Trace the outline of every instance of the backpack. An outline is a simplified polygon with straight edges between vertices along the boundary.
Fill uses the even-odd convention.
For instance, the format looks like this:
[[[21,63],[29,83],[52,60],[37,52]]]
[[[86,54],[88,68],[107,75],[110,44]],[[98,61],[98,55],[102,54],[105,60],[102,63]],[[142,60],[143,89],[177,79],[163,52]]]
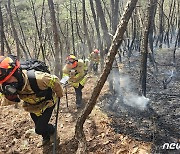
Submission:
[[[44,72],[50,73],[50,72],[47,65],[45,64],[46,63],[36,59],[29,59],[31,60],[21,61],[20,64],[21,64],[21,68],[27,70],[27,71],[32,70],[34,70]]]
[[[50,87],[44,90],[41,90],[38,86],[35,75],[35,71],[39,71],[43,72],[50,73],[50,72],[47,65],[43,62],[36,59],[29,59],[31,60],[21,61],[20,64],[22,70],[27,70],[27,74],[31,89],[33,90],[37,97],[44,97],[45,95],[45,99],[38,103],[38,104],[42,102],[43,101],[47,100],[51,100],[52,98],[52,89]]]

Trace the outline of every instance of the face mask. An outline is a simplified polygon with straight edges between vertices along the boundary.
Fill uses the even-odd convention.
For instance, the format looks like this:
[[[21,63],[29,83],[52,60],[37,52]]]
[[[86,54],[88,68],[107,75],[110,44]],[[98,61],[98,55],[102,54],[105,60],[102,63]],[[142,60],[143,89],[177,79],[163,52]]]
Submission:
[[[2,93],[5,95],[13,95],[17,94],[18,82],[14,82],[10,83],[3,83],[1,89]]]

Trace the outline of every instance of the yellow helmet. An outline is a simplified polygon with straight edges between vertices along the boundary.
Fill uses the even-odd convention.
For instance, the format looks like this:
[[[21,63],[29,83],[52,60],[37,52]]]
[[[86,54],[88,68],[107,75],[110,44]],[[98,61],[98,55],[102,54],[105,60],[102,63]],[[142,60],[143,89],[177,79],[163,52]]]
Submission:
[[[77,60],[76,56],[72,55],[69,55],[66,59],[66,64],[69,66],[67,67],[74,68],[77,66]]]
[[[71,54],[72,55],[67,56],[66,60],[68,61],[71,60],[76,60],[77,59],[76,56],[75,56]]]

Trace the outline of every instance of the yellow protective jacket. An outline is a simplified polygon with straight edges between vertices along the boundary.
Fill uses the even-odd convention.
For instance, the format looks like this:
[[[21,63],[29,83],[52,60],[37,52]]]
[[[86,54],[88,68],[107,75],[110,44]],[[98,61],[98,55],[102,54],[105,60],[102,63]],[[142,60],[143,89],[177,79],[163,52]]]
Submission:
[[[63,90],[60,83],[59,79],[57,76],[42,72],[36,71],[35,70],[35,75],[38,86],[41,90],[46,90],[49,86],[52,90],[54,101],[52,100],[41,101],[46,97],[37,97],[33,90],[32,90],[28,80],[27,71],[25,70],[23,70],[23,75],[24,83],[25,83],[21,91],[18,91],[18,95],[21,100],[23,100],[23,108],[27,111],[31,113],[35,113],[38,117],[39,116],[44,112],[46,108],[52,107],[55,104],[56,100],[54,100],[58,97],[60,97],[60,99],[63,95]],[[10,105],[16,103],[8,100],[4,97],[4,99],[2,103],[2,105]],[[40,103],[38,102],[43,101]]]
[[[100,55],[97,53],[92,52],[89,56],[90,62],[94,62],[99,63],[100,61]]]
[[[64,66],[63,71],[63,77],[68,76],[69,76],[69,78],[68,83],[72,86],[76,88],[80,87],[79,86],[80,83],[83,87],[87,79],[86,76],[87,72],[87,68],[85,64],[82,59],[79,59],[76,67],[74,68],[69,68],[67,64]]]

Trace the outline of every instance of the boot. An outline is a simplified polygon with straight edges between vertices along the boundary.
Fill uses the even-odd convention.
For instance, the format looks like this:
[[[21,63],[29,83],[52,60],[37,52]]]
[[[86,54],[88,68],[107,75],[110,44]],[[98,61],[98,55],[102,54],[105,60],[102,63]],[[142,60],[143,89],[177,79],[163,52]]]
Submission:
[[[55,135],[55,131],[54,133],[50,135],[50,142],[53,143],[54,143]]]
[[[37,144],[38,149],[39,148],[47,145],[50,144],[50,137],[46,137],[48,138],[43,138],[41,142]]]
[[[53,138],[55,134],[55,127],[51,124],[49,124],[49,130],[50,128],[49,133],[49,134],[45,136],[43,136],[42,142],[41,142],[36,146],[39,148],[43,146],[50,145],[54,140],[54,138]]]
[[[83,103],[79,104],[80,103],[76,104],[77,109],[78,109],[82,108],[82,104]]]

